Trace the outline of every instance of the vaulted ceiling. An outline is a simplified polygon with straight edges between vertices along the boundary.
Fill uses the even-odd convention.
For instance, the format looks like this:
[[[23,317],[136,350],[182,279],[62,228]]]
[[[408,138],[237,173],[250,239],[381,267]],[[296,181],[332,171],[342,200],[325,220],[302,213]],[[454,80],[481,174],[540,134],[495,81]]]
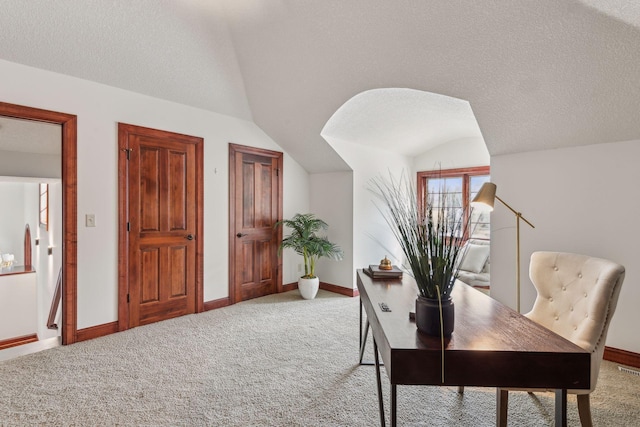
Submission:
[[[106,2],[97,0],[3,1],[0,17],[0,59],[26,64],[249,120],[257,124],[310,172],[345,170],[349,168],[320,133],[334,113],[351,98],[368,90],[384,88],[409,88],[468,101],[490,154],[495,155],[567,146],[640,139],[640,5],[624,0],[495,0],[472,1],[378,0],[119,0]],[[361,138],[360,143],[385,144],[395,129],[407,135],[407,121],[389,120],[389,127]],[[428,144],[446,143],[456,132],[443,132]],[[341,124],[343,132],[353,132],[348,122]],[[425,121],[437,127],[437,119],[425,116]],[[381,105],[374,121],[380,126]],[[356,124],[366,130],[366,122]]]

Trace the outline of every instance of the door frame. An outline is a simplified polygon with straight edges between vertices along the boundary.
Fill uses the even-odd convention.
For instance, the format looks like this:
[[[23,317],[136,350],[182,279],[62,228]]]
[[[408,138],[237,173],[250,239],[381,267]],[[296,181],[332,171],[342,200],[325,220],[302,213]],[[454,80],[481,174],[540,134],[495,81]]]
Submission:
[[[204,142],[202,138],[161,130],[122,123],[118,123],[118,261],[118,331],[129,329],[129,305],[127,296],[129,292],[129,235],[127,230],[128,216],[128,146],[127,142],[131,134],[153,137],[169,137],[187,143],[195,144],[196,184],[196,262],[195,270],[196,274],[195,293],[195,312],[200,314],[204,309],[203,261],[204,249],[204,163],[203,155]]]
[[[229,255],[229,303],[234,304],[240,301],[236,301],[235,270],[235,257],[236,243],[237,239],[235,233],[236,226],[235,217],[235,163],[236,153],[253,154],[277,159],[278,181],[277,220],[283,220],[283,153],[281,152],[229,143],[229,228],[228,233]],[[276,293],[283,293],[282,257],[277,257]],[[277,244],[279,246],[283,237],[282,227],[279,227],[276,234]]]
[[[0,102],[0,115],[10,117],[62,125],[61,165],[62,187],[62,222],[63,246],[62,261],[63,275],[61,303],[62,307],[62,328],[61,333],[63,345],[75,343],[78,339],[77,326],[77,116],[69,114],[19,105]]]

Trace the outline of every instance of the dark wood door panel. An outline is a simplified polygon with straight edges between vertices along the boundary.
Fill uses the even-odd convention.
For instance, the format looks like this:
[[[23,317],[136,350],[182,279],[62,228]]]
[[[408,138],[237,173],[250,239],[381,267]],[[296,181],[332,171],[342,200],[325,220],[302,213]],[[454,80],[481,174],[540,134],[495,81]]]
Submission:
[[[167,248],[169,260],[168,266],[170,267],[170,271],[168,272],[169,282],[169,288],[170,292],[168,298],[182,297],[188,295],[188,284],[189,270],[188,265],[189,255],[187,245],[183,246],[172,246]]]
[[[186,309],[186,304],[184,300],[186,297],[174,300],[172,304],[150,304],[140,308],[141,319],[140,320],[138,326],[149,324],[168,319],[193,313]]]
[[[168,153],[169,159],[168,188],[169,190],[167,203],[169,208],[168,217],[169,224],[168,229],[171,231],[180,231],[187,230],[189,226],[188,221],[188,208],[189,196],[188,191],[189,173],[188,154],[185,152],[178,152],[173,150]],[[196,224],[189,224],[193,226]]]
[[[139,199],[140,211],[139,215],[140,221],[140,231],[151,231],[155,232],[160,231],[160,213],[162,209],[159,189],[161,169],[160,150],[154,147],[139,146],[140,155],[138,168],[140,172],[139,191],[137,191]]]
[[[273,251],[272,238],[260,240],[251,240],[241,243],[243,253],[242,258],[244,262],[244,267],[238,270],[240,275],[237,281],[241,286],[241,299],[245,300],[274,293],[277,292],[277,269],[273,262]]]
[[[240,183],[241,192],[239,198],[241,202],[240,211],[242,214],[242,218],[241,227],[244,229],[252,229],[255,225],[255,204],[256,192],[254,176],[255,176],[255,164],[244,161],[241,154],[237,159],[237,163],[241,169],[242,173]]]
[[[156,302],[160,300],[160,288],[161,266],[161,254],[159,248],[145,248],[140,250],[140,263],[138,269],[140,273],[140,293],[139,300],[135,302],[141,305]]]
[[[274,218],[277,218],[277,212],[274,212],[274,201],[274,197],[278,195],[274,193],[272,183],[274,177],[273,170],[278,166],[270,162],[267,164],[263,163],[257,172],[260,176],[259,183],[260,187],[256,197],[258,206],[255,217],[255,228],[272,229],[274,224]]]
[[[238,281],[241,285],[251,285],[255,281],[254,276],[253,266],[255,263],[254,259],[255,251],[255,242],[252,240],[245,240],[239,244],[239,249],[241,252],[240,256],[243,261],[242,267],[238,271],[239,274]]]
[[[258,282],[254,282],[250,284],[243,284],[241,289],[242,301],[260,297],[274,293],[273,287],[270,283]]]
[[[258,248],[257,253],[258,260],[256,261],[257,279],[261,282],[267,282],[271,285],[275,285],[275,277],[274,273],[275,269],[272,261],[275,254],[273,252],[273,246],[270,238],[257,242],[256,247]],[[271,292],[275,292],[275,288]]]

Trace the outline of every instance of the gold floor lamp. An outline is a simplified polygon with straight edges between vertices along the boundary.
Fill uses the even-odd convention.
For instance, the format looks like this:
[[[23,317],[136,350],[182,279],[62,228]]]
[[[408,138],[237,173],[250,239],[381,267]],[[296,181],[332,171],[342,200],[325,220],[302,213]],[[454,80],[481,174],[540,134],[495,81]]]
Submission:
[[[535,228],[533,224],[523,217],[522,214],[514,209],[496,195],[496,184],[489,182],[485,182],[480,189],[474,198],[471,203],[472,206],[487,209],[492,212],[495,199],[499,200],[506,207],[516,216],[516,278],[517,300],[517,311],[520,312],[520,240],[520,219],[527,223],[530,227]]]

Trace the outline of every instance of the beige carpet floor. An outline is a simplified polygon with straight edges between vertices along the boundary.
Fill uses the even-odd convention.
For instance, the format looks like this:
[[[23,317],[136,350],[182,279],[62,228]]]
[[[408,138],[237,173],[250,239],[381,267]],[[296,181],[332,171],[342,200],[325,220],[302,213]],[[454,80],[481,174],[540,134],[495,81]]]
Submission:
[[[379,426],[374,367],[358,365],[358,300],[322,291],[314,301],[303,300],[294,291],[250,301],[196,315],[187,316],[68,346],[54,348],[0,363],[0,426]],[[495,390],[468,387],[462,396],[452,387],[398,386],[399,426],[492,426],[495,422]],[[640,377],[620,372],[615,364],[604,362],[597,390],[591,398],[595,426],[640,426]],[[553,394],[511,393],[510,398],[509,426],[553,426]],[[569,425],[579,425],[574,398],[569,397]],[[383,373],[384,389],[388,393],[388,383]]]

